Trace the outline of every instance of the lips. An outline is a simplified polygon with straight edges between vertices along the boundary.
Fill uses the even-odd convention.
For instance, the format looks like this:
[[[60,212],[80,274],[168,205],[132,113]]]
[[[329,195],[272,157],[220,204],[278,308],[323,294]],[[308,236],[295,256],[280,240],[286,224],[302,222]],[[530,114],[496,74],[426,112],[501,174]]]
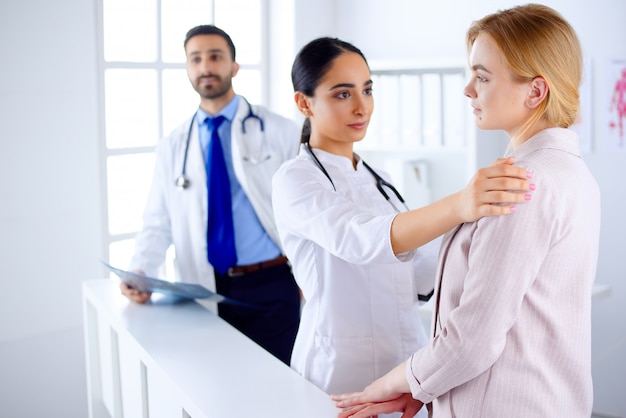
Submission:
[[[207,84],[216,82],[218,81],[218,77],[212,76],[202,76],[204,77],[200,77],[200,82],[203,83]]]
[[[354,129],[363,129],[367,127],[367,122],[361,122],[357,123],[349,124],[348,126]]]

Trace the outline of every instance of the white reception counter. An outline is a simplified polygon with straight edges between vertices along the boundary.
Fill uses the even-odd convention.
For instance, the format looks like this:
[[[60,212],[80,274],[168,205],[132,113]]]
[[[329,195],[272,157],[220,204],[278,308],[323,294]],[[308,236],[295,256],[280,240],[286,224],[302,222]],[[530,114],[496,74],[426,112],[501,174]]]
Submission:
[[[133,304],[120,294],[118,281],[109,279],[84,281],[83,297],[90,418],[148,417],[153,418],[190,417],[194,418],[255,417],[309,417],[314,418],[335,417],[338,411],[327,395],[204,307],[193,301],[172,304],[168,298],[157,299],[146,305]]]
[[[83,283],[83,302],[90,418],[223,418],[227,417],[286,418],[318,418],[335,417],[338,411],[325,393],[307,381],[210,311],[195,301],[174,303],[166,297],[153,297],[153,301],[145,305],[134,304],[120,294],[118,282],[110,279],[88,280]],[[593,294],[594,299],[608,296],[610,288],[596,284]],[[429,321],[431,310],[429,303],[422,308],[423,321]]]

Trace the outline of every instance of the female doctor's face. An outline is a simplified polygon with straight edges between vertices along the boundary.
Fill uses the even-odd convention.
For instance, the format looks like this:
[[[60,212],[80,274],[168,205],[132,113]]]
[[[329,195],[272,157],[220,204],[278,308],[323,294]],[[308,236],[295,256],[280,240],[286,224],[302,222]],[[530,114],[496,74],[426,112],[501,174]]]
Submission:
[[[372,82],[369,68],[363,58],[358,53],[346,52],[336,58],[329,70],[315,90],[313,97],[301,97],[306,101],[308,113],[311,124],[311,146],[340,154],[342,149],[347,152],[348,148],[351,156],[352,144],[364,139],[374,106],[372,92]]]

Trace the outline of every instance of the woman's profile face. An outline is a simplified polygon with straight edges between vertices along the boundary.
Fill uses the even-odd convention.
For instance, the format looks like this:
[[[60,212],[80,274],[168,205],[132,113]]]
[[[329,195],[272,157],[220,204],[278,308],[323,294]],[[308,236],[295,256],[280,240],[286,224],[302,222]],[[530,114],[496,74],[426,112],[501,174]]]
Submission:
[[[369,69],[364,59],[357,53],[347,52],[338,56],[325,76],[315,90],[313,97],[308,98],[309,104],[311,128],[311,145],[329,151],[343,149],[364,138],[373,110],[372,82]]]
[[[469,62],[471,73],[471,78],[464,90],[464,94],[471,99],[471,104],[473,108],[477,127],[486,130],[505,130],[512,138],[530,117],[532,111],[525,105],[530,89],[530,84],[515,79],[514,75],[506,64],[504,58],[492,37],[483,33],[478,35],[470,51]]]

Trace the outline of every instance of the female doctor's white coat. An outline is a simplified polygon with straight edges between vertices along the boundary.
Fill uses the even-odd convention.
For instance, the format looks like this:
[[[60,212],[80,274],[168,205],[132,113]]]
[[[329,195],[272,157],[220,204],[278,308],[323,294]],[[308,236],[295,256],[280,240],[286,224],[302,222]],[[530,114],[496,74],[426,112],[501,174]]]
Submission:
[[[176,179],[181,175],[185,146],[191,118],[178,127],[168,136],[160,140],[157,146],[154,177],[143,218],[143,228],[136,238],[136,252],[131,262],[130,269],[141,269],[147,274],[155,274],[164,261],[166,249],[174,243],[176,253],[175,272],[177,280],[199,283],[214,291],[215,286],[212,266],[207,262],[206,236],[207,226],[207,194],[205,165],[198,134],[197,123],[192,124],[186,167],[186,174],[190,181],[189,186],[183,190],[175,186]],[[249,111],[247,103],[243,97],[239,97],[239,103],[232,125],[231,135],[233,164],[236,175],[267,233],[280,248],[280,243],[273,218],[271,199],[271,178],[280,165],[297,154],[300,131],[294,122],[259,106],[252,106],[254,114],[259,116],[265,124],[262,132],[258,120],[250,118],[245,122],[245,134],[242,128],[242,121]]]
[[[390,227],[397,211],[377,190],[374,177],[359,160],[355,171],[351,160],[316,149],[312,150],[331,176],[337,192],[302,145],[298,157],[284,164],[273,178],[273,197],[275,218],[285,253],[292,263],[295,278],[305,298],[300,325],[292,355],[291,367],[328,393],[344,393],[358,391],[402,362],[428,341],[418,310],[418,294],[428,294],[434,288],[435,266],[440,239],[420,248],[397,256],[392,251],[390,240]],[[403,207],[393,194],[389,193],[398,209]]]

